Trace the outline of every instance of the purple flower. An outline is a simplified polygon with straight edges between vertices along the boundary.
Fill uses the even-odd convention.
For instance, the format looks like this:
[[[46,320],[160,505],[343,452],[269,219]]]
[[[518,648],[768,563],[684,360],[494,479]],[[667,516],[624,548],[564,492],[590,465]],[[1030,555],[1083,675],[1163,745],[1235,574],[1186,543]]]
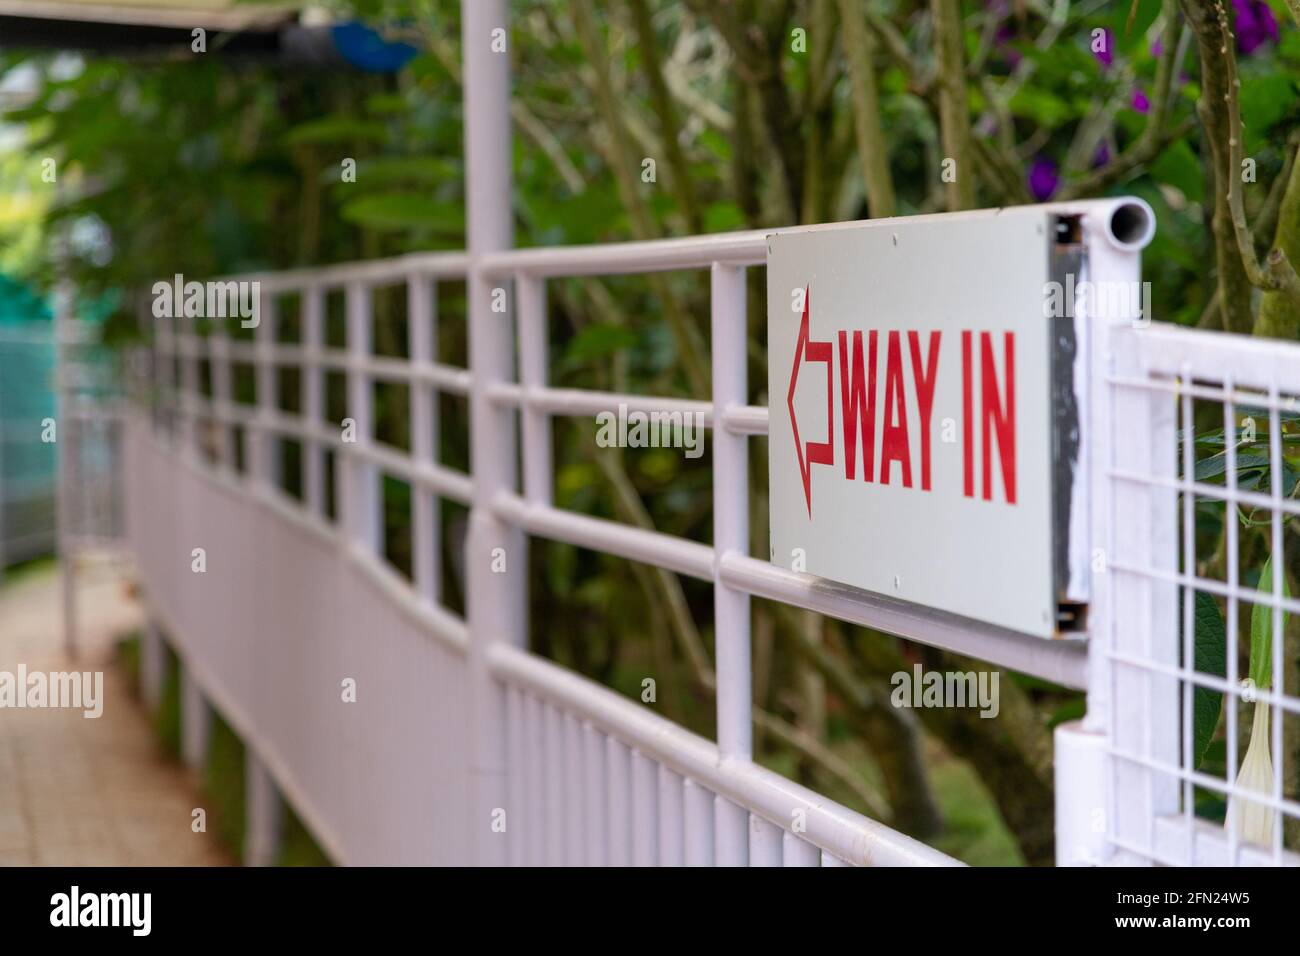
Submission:
[[[1111,151],[1108,143],[1103,141],[1098,146],[1093,158],[1092,164],[1094,168],[1102,166],[1109,162],[1111,158]]]
[[[1132,94],[1131,103],[1133,109],[1139,113],[1144,114],[1148,113],[1150,109],[1150,103],[1148,98],[1144,92],[1140,87],[1135,87]]]
[[[1113,63],[1113,46],[1114,40],[1112,31],[1108,28],[1103,28],[1101,37],[1096,36],[1094,32],[1090,45],[1094,57],[1105,69]]]
[[[1056,166],[1050,161],[1040,157],[1035,159],[1030,169],[1028,180],[1029,189],[1035,198],[1040,201],[1044,201],[1051,197],[1058,187],[1059,175]]]
[[[1016,36],[1015,30],[1010,24],[1004,23],[999,27],[995,33],[993,42],[994,48],[1002,59],[1013,69],[1018,66],[1022,58],[1022,54],[1011,45]]]
[[[1157,59],[1161,57],[1163,53],[1163,45],[1161,40],[1158,38],[1150,45],[1150,53],[1152,57]]]
[[[1242,54],[1249,55],[1270,40],[1277,43],[1279,37],[1279,28],[1272,11],[1264,0],[1233,0],[1237,46]]]

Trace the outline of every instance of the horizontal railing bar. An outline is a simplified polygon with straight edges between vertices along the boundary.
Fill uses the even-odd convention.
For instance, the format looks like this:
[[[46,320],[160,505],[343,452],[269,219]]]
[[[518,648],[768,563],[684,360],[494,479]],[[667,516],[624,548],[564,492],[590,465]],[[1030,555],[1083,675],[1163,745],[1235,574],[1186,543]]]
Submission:
[[[684,776],[789,832],[796,810],[802,811],[806,830],[798,836],[848,862],[859,865],[958,865],[956,860],[882,824],[840,806],[818,794],[750,761],[724,758],[713,743],[591,681],[528,652],[504,643],[493,643],[487,650],[488,667],[496,679],[532,692]]]
[[[351,282],[378,284],[387,280],[402,281],[413,275],[451,279],[462,279],[469,270],[469,256],[462,251],[414,253],[382,259],[343,263],[325,266],[279,271],[245,273],[222,277],[213,281],[259,282],[263,292],[284,292],[316,286],[331,288],[345,285]]]
[[[712,404],[704,401],[567,388],[530,388],[514,384],[495,384],[488,389],[489,398],[500,405],[522,406],[556,415],[576,417],[593,416],[607,411],[617,413],[620,405],[625,405],[628,411],[692,414],[704,416],[705,425],[711,425]]]
[[[503,493],[494,500],[493,509],[500,517],[517,525],[532,534],[646,563],[707,581],[714,580],[712,547],[659,532],[632,527],[608,520],[575,513],[549,505],[527,502],[515,494]]]
[[[1300,345],[1271,339],[1243,337],[1239,335],[1202,329],[1188,329],[1159,322],[1141,330],[1134,330],[1128,334],[1138,349],[1143,369],[1150,373],[1179,376],[1188,368],[1213,370],[1212,377],[1218,379],[1230,378],[1235,385],[1260,388],[1266,391],[1275,384],[1282,392],[1300,393]]]
[[[1213,501],[1222,501],[1253,506],[1258,509],[1276,510],[1284,514],[1300,515],[1300,504],[1291,499],[1276,497],[1239,488],[1231,488],[1226,485],[1214,485],[1194,480],[1190,482],[1183,479],[1152,474],[1148,475],[1112,468],[1107,472],[1107,476],[1118,481],[1167,489],[1181,493],[1191,492],[1194,496]]]
[[[759,436],[768,434],[770,417],[769,409],[761,406],[746,406],[728,405],[724,413],[724,426],[728,432],[733,434]]]
[[[481,267],[490,278],[504,279],[517,272],[540,278],[644,273],[684,269],[707,268],[716,263],[738,266],[760,265],[766,260],[768,230],[746,231],[667,239],[558,247],[536,247],[488,254],[481,259]]]
[[[949,650],[1075,689],[1087,689],[1087,642],[1072,639],[1050,640],[1020,633],[781,568],[767,562],[729,552],[720,558],[721,582],[731,587],[757,596],[818,612],[847,622],[890,632],[906,639]]]
[[[779,233],[783,235],[857,228],[867,225],[884,231],[892,227],[890,220],[848,221],[774,229],[739,231],[654,240],[506,250],[485,255],[478,264],[489,278],[505,279],[516,273],[546,278],[643,273],[706,268],[712,265],[755,266],[766,263],[768,236]],[[942,221],[948,223],[1013,216],[1044,217],[1051,214],[1095,214],[1107,217],[1122,203],[1118,199],[1076,201],[996,209],[986,209],[903,217],[909,227],[925,222]]]
[[[1156,817],[1154,849],[1164,859],[1180,861],[1175,865],[1185,865],[1187,860],[1198,866],[1222,866],[1233,865],[1237,862],[1252,866],[1272,866],[1277,864],[1272,851],[1248,843],[1239,843],[1237,848],[1239,860],[1229,863],[1229,835],[1222,825],[1201,819],[1194,819],[1190,834],[1186,816],[1173,814]],[[1283,849],[1280,859],[1281,865],[1289,867],[1300,867],[1300,854]],[[1148,851],[1135,849],[1134,852],[1150,855]],[[1189,835],[1193,846],[1188,846]]]
[[[436,462],[417,462],[404,452],[373,442],[344,442],[339,431],[322,423],[313,423],[299,416],[275,409],[262,409],[234,402],[223,402],[200,395],[181,396],[182,409],[191,415],[196,407],[227,425],[237,424],[268,429],[280,435],[327,445],[362,457],[384,468],[391,473],[440,496],[466,505],[472,498],[472,478],[468,475]]]
[[[375,377],[392,380],[421,382],[455,394],[468,394],[471,374],[467,369],[439,362],[419,361],[393,356],[356,356],[343,349],[319,348],[292,343],[259,344],[247,341],[227,340],[225,346],[226,357],[235,362],[254,365],[267,361],[283,366],[318,366],[332,370],[356,369]],[[212,353],[203,336],[191,335],[170,336],[174,343],[173,351],[182,357],[213,358]]]
[[[499,383],[488,388],[488,395],[496,404],[535,409],[554,415],[573,417],[594,416],[607,411],[617,413],[619,405],[626,405],[628,412],[695,414],[701,416],[705,427],[714,427],[712,402],[570,388],[531,388],[511,383]],[[729,406],[724,417],[724,427],[733,434],[762,435],[768,432],[768,409],[756,406]]]

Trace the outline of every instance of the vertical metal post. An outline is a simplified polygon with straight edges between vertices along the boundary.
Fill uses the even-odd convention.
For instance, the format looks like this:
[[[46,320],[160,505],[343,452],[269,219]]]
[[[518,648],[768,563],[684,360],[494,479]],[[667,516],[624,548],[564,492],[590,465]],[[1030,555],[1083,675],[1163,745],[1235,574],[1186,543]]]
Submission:
[[[307,423],[301,453],[304,471],[304,497],[311,513],[318,516],[325,514],[324,448],[312,437],[322,425],[324,418],[324,387],[320,353],[324,340],[324,291],[319,285],[311,285],[303,289],[301,303],[301,320],[303,359],[301,370],[302,416]]]
[[[76,552],[72,510],[76,487],[76,442],[75,411],[72,394],[75,384],[71,378],[68,351],[73,330],[74,297],[70,282],[65,279],[59,283],[56,292],[54,339],[56,370],[55,396],[57,493],[57,539],[61,570],[61,589],[65,651],[70,658],[76,655],[78,644],[78,625],[76,609]]]
[[[727,408],[745,406],[747,398],[746,349],[746,307],[744,273],[742,268],[713,264],[711,279],[711,327],[714,462],[713,495],[715,563],[728,552],[749,556],[747,438],[727,432],[723,422]],[[750,641],[750,600],[748,595],[723,585],[719,571],[715,570],[714,592],[718,682],[717,707],[717,742],[724,756],[750,758],[752,751],[752,719]]]
[[[752,722],[750,602],[748,594],[728,588],[721,579],[720,560],[727,553],[749,556],[747,440],[726,430],[724,420],[727,408],[745,405],[747,397],[746,350],[746,293],[743,269],[714,263],[711,273],[711,339],[714,463],[713,473],[715,638],[717,663],[717,743],[723,757],[748,761],[752,755]],[[718,865],[744,865],[748,855],[748,812],[720,797],[715,803]]]
[[[506,746],[504,693],[488,671],[485,654],[495,641],[525,644],[526,553],[524,536],[491,511],[497,492],[513,488],[516,480],[517,452],[511,413],[490,402],[489,386],[511,378],[511,335],[508,317],[491,311],[493,284],[482,272],[483,255],[511,247],[513,240],[507,22],[505,0],[464,0],[461,6],[464,71],[465,162],[469,266],[468,289],[471,433],[475,436],[471,449],[474,487],[467,543],[467,617],[470,630],[469,661],[473,731],[471,828],[475,863],[498,866],[506,861],[511,819],[519,820],[524,808],[506,806]],[[494,832],[492,823],[496,809],[506,810],[506,833]]]
[[[269,493],[279,488],[279,438],[270,421],[278,405],[277,395],[278,375],[273,353],[276,323],[276,299],[269,294],[263,293],[260,305],[260,319],[255,331],[255,343],[254,347],[257,413],[255,417],[257,424],[253,432],[246,437],[246,446],[249,450],[249,472],[260,492]]]
[[[246,866],[264,867],[274,865],[279,854],[283,816],[282,797],[270,772],[252,746],[248,745],[245,752],[245,794],[246,824],[244,848],[244,862]]]
[[[525,401],[522,412],[524,456],[524,492],[528,502],[549,505],[553,500],[552,438],[550,416],[529,402],[531,390],[545,387],[547,380],[548,350],[546,288],[544,279],[521,275],[516,278],[516,291],[518,300],[520,377]]]
[[[161,629],[156,620],[151,618],[146,621],[141,634],[139,668],[142,698],[147,708],[151,713],[156,711],[161,701],[166,672],[166,649]]]
[[[197,456],[200,431],[198,425],[199,367],[197,330],[195,317],[186,315],[183,310],[175,319],[180,333],[173,341],[179,358],[180,370],[180,400],[177,404],[179,419],[179,445],[182,456]]]
[[[205,764],[212,727],[212,713],[188,663],[182,662],[180,670],[182,757],[186,765],[194,772],[201,772]]]
[[[381,549],[379,514],[380,508],[378,474],[374,463],[363,454],[355,453],[369,450],[373,436],[373,392],[371,379],[365,367],[372,354],[371,300],[369,290],[362,282],[352,282],[346,288],[347,349],[347,414],[355,423],[355,446],[346,469],[347,490],[344,496],[344,525],[348,528],[353,541],[359,543],[368,553],[378,553]]]
[[[217,423],[217,454],[221,465],[233,474],[236,468],[234,424],[231,419],[232,381],[229,329],[225,322],[219,322],[214,325],[208,340],[214,416]]]
[[[416,485],[412,490],[413,514],[413,577],[418,594],[435,604],[440,594],[440,541],[439,500],[435,494]],[[418,372],[436,359],[436,293],[433,279],[416,273],[408,278],[408,345],[412,367]],[[438,393],[432,384],[417,377],[410,385],[410,419],[412,457],[417,466],[435,464],[438,456]]]

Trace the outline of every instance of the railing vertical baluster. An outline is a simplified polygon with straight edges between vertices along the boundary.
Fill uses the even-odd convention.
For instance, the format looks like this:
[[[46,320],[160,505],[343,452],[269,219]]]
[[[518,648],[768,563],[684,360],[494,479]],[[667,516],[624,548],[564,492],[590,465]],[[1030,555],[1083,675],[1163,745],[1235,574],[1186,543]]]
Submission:
[[[711,331],[714,462],[713,475],[714,547],[715,564],[714,587],[717,670],[717,742],[723,757],[749,761],[752,753],[750,610],[749,595],[725,586],[720,578],[720,558],[727,553],[749,556],[747,440],[744,436],[729,433],[723,424],[727,407],[745,405],[747,393],[746,356],[746,317],[744,269],[714,263],[711,276]],[[744,809],[720,798],[716,806],[717,863],[725,865],[743,863],[747,853],[748,815]]]
[[[491,675],[484,653],[493,642],[525,644],[526,540],[520,530],[502,521],[491,509],[497,493],[514,487],[518,457],[511,413],[493,405],[488,392],[492,384],[510,380],[512,347],[508,318],[492,311],[493,283],[482,273],[482,256],[513,245],[509,92],[509,56],[493,50],[494,37],[509,36],[505,0],[468,0],[461,5],[464,93],[467,244],[471,262],[468,281],[471,449],[474,490],[466,552],[472,742],[473,784],[470,825],[478,864],[502,864],[507,858],[505,838],[491,830],[492,809],[505,807],[506,758],[503,690]]]
[[[303,437],[301,457],[303,462],[304,496],[309,509],[313,515],[321,516],[325,513],[324,447],[310,435],[322,426],[324,418],[324,384],[320,353],[324,340],[324,289],[318,285],[309,285],[302,290],[301,305],[301,332],[303,355],[301,370],[301,398],[302,416],[308,427]]]
[[[714,838],[714,795],[693,780],[686,778],[683,782],[683,861],[686,866],[704,867],[713,865],[715,851]]]
[[[439,498],[416,485],[412,490],[413,514],[412,547],[414,580],[417,591],[430,602],[438,602],[440,590],[440,541]],[[428,366],[436,357],[436,287],[429,277],[415,273],[408,280],[408,342],[411,365],[417,371]],[[410,387],[411,455],[417,466],[436,463],[438,454],[438,431],[437,392],[431,384],[414,379]]]
[[[749,555],[747,439],[731,433],[722,425],[727,407],[745,405],[747,394],[746,354],[746,315],[744,269],[714,263],[711,278],[711,329],[714,461],[713,494],[715,567],[714,595],[717,654],[717,742],[724,756],[750,759],[752,748],[750,633],[750,600],[746,593],[725,587],[716,568],[721,557],[728,553]]]
[[[269,491],[278,487],[279,479],[278,456],[278,439],[269,420],[277,405],[277,381],[276,367],[272,351],[275,339],[276,309],[274,297],[262,292],[259,322],[255,330],[254,363],[256,390],[256,425],[251,428],[245,439],[248,456],[248,473],[257,488],[262,491]]]
[[[545,279],[520,274],[516,279],[519,313],[519,362],[521,383],[525,391],[522,419],[524,454],[523,466],[525,498],[534,503],[551,504],[553,499],[552,442],[550,416],[529,402],[529,389],[542,389],[547,383],[548,347]]]
[[[208,340],[214,414],[217,436],[217,455],[222,466],[233,473],[235,469],[235,444],[231,404],[232,398],[232,378],[230,352],[229,328],[227,322],[217,322],[212,329]]]
[[[346,287],[347,353],[347,415],[355,422],[355,449],[362,452],[370,448],[373,438],[373,385],[365,365],[372,355],[371,292],[362,282],[351,282]],[[352,539],[370,553],[381,551],[379,520],[380,501],[377,469],[371,460],[354,451],[346,469],[347,491],[345,509],[345,523]]]
[[[178,406],[180,417],[180,447],[185,455],[194,455],[198,454],[200,429],[198,424],[199,406],[198,343],[195,317],[186,315],[183,309],[176,320],[181,333],[176,341],[177,353],[180,357],[180,391],[182,399]]]

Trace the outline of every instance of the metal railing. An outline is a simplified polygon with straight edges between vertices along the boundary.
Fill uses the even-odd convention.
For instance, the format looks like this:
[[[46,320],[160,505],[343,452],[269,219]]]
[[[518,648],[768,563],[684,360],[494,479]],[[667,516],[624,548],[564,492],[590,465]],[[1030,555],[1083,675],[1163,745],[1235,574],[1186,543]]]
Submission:
[[[1234,647],[1222,679],[1180,665],[1178,624],[1197,588],[1226,599],[1233,622],[1243,593],[1234,556],[1225,583],[1195,578],[1186,534],[1180,545],[1175,499],[1205,496],[1272,510],[1273,541],[1281,541],[1281,515],[1297,512],[1276,481],[1267,493],[1180,480],[1174,410],[1194,398],[1246,404],[1236,389],[1251,386],[1250,405],[1270,409],[1274,475],[1280,473],[1280,397],[1300,394],[1300,347],[1133,325],[1138,316],[1091,314],[1082,351],[1088,402],[1083,521],[1108,570],[1093,576],[1087,640],[1044,640],[813,578],[750,556],[747,441],[767,433],[767,410],[747,404],[745,270],[765,263],[767,234],[756,232],[561,249],[511,249],[507,57],[490,55],[487,37],[505,21],[501,0],[464,4],[469,250],[235,278],[262,284],[262,320],[252,341],[233,340],[220,325],[204,336],[188,321],[155,323],[153,429],[137,419],[129,429],[127,498],[132,538],[156,623],[145,646],[146,683],[158,680],[164,627],[182,663],[186,759],[201,760],[211,703],[244,735],[250,754],[250,858],[266,861],[276,833],[276,793],[285,795],[338,862],[827,864],[951,864],[952,859],[753,763],[749,600],[758,595],[1088,691],[1088,718],[1056,730],[1058,862],[1292,862],[1278,827],[1270,849],[1244,845],[1236,832],[1196,819],[1194,788],[1234,793],[1232,781],[1209,782],[1193,769],[1185,746],[1192,684],[1239,697]],[[712,583],[716,634],[717,742],[707,740],[526,650],[527,535],[589,548]],[[547,383],[546,284],[558,278],[708,269],[712,392],[707,401],[554,388]],[[625,402],[630,409],[697,412],[713,431],[713,540],[711,545],[558,508],[553,492],[552,418],[591,416]],[[411,486],[412,565],[409,583],[384,561],[381,510],[385,474]],[[442,596],[440,499],[469,506],[463,617]],[[466,281],[470,367],[455,367],[436,356],[439,284]],[[374,289],[405,284],[409,360],[373,353]],[[463,473],[438,461],[438,395],[443,392],[469,399],[471,468]],[[374,382],[398,382],[409,388],[410,453],[381,444],[375,435]],[[1283,796],[1282,712],[1296,712],[1296,697],[1261,690],[1259,699],[1274,709],[1274,791],[1259,798],[1283,817],[1296,817],[1297,803]],[[1092,278],[1140,279],[1135,253],[1096,241]],[[343,374],[352,433],[326,418],[326,375]],[[325,346],[326,296],[345,295],[346,348]],[[301,341],[278,341],[277,297],[299,295]],[[299,369],[298,414],[281,409],[280,369]],[[288,442],[302,461],[300,500],[285,493]],[[236,401],[234,367],[251,369],[255,402]],[[1235,708],[1228,710],[1228,777],[1236,775]],[[1088,223],[1108,205],[1070,205]],[[502,291],[511,308],[504,315],[491,306]]]

